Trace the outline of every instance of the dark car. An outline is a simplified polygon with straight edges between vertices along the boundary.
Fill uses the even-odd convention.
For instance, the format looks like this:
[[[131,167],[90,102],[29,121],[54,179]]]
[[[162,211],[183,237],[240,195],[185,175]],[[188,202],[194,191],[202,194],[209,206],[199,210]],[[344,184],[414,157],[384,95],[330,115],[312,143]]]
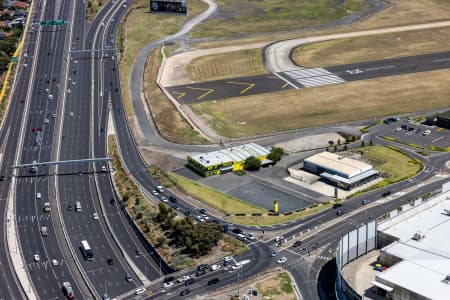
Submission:
[[[365,205],[369,203],[370,201],[367,199],[363,199],[361,202],[362,205]]]
[[[221,280],[218,278],[214,278],[210,280],[209,279],[208,284],[209,286],[212,285],[216,284]]]
[[[344,210],[340,209],[336,211],[336,215],[338,215],[339,216],[344,214]]]
[[[196,275],[194,276],[198,277],[206,274],[206,270],[204,269],[196,271]]]
[[[198,272],[200,270],[205,270],[209,268],[209,265],[207,264],[202,264],[198,266],[197,268]]]
[[[135,250],[137,256],[139,256],[143,255],[142,251],[141,251],[138,249]]]
[[[200,209],[199,212],[201,214],[206,214],[206,210],[204,209]]]
[[[169,201],[174,202],[172,203],[177,203],[177,199],[175,197],[171,196],[169,197]]]
[[[190,289],[186,289],[188,288],[185,289],[180,292],[180,296],[184,296],[189,294],[190,293]]]
[[[239,228],[236,228],[232,229],[232,232],[236,234],[242,234],[243,232],[243,230]]]
[[[68,205],[67,209],[68,211],[72,211],[73,210],[73,206],[72,205]]]
[[[190,211],[186,211],[185,210],[184,215],[188,217],[191,216],[191,212]]]
[[[342,203],[336,203],[334,204],[333,205],[334,210],[335,209],[341,207],[342,205]]]
[[[113,265],[114,263],[113,258],[112,257],[108,257],[107,260],[108,265]]]
[[[385,197],[389,196],[391,193],[391,191],[386,191],[384,192],[383,192],[382,196]]]
[[[302,243],[302,241],[301,241],[297,240],[299,241],[294,242],[293,247],[297,247],[301,245]]]
[[[194,279],[192,278],[190,278],[184,282],[184,285],[187,286],[188,285],[192,285],[194,283]]]
[[[177,205],[175,203],[172,207],[173,209],[178,210],[181,208]]]
[[[175,277],[171,276],[166,277],[164,279],[164,283],[166,283],[171,282],[175,280]]]

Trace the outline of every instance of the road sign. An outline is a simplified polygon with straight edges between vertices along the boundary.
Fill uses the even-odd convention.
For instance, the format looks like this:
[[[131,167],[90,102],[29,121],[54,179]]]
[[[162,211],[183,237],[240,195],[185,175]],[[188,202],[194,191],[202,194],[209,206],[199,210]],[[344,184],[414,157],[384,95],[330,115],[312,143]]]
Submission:
[[[18,60],[18,58],[16,57],[12,57],[11,61],[12,59],[12,62],[16,63]]]
[[[48,21],[41,21],[40,24],[42,26],[55,26],[64,25],[64,20],[50,20]]]

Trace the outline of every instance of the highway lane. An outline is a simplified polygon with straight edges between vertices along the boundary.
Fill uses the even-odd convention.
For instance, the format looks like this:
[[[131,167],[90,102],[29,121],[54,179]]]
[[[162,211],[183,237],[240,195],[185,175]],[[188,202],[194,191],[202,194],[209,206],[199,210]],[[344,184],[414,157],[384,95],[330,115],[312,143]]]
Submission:
[[[81,295],[80,290],[73,277],[59,246],[60,241],[57,237],[51,214],[43,212],[43,202],[51,201],[51,185],[48,175],[48,167],[43,167],[34,175],[29,173],[29,170],[21,170],[18,175],[16,189],[16,211],[20,240],[23,256],[27,264],[26,266],[33,280],[33,284],[36,291],[41,298],[48,299],[62,296],[61,286],[63,281],[68,281],[72,283],[75,293]],[[54,120],[50,121],[52,115],[56,110],[59,91],[60,67],[63,57],[63,51],[67,35],[66,25],[61,27],[45,27],[40,32],[40,39],[36,40],[39,52],[32,58],[36,59],[36,71],[31,71],[35,77],[30,83],[21,81],[20,85],[28,92],[32,99],[26,103],[28,111],[22,124],[24,136],[23,144],[19,153],[21,163],[28,163],[34,160],[38,161],[42,160],[46,161],[50,160],[53,134]],[[52,2],[42,2],[43,20],[61,19],[70,21],[70,1],[64,2],[60,1]],[[48,236],[41,236],[40,229],[42,225],[48,227]],[[33,254],[39,254],[41,259],[38,263],[33,260]],[[49,261],[53,259],[57,260],[60,266],[52,266]],[[41,142],[37,141],[38,132],[37,128],[41,129]],[[37,192],[42,193],[42,199],[37,199]],[[52,214],[56,214],[55,205]]]

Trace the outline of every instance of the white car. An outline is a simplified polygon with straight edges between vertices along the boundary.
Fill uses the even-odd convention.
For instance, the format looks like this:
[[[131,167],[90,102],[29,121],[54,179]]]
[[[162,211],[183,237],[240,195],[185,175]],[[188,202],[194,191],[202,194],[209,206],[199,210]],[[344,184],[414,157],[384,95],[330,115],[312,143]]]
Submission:
[[[93,213],[93,219],[98,220],[96,219],[100,219],[99,218],[97,213]]]
[[[226,256],[225,258],[224,256],[224,261],[227,262],[228,262],[232,261],[232,257],[228,256]]]
[[[167,203],[168,201],[166,197],[165,196],[161,196],[161,198],[160,198],[162,202]]]
[[[177,282],[180,283],[187,281],[189,278],[190,280],[190,276],[186,275],[183,276],[177,279]]]
[[[174,282],[167,282],[163,284],[164,289],[165,288],[169,288],[173,286],[174,284]]]
[[[135,295],[139,295],[144,293],[146,292],[146,288],[139,288],[135,290]]]
[[[278,259],[277,262],[278,264],[282,264],[286,262],[287,262],[287,258],[286,257],[282,257]]]
[[[429,135],[430,133],[431,135],[431,130],[425,130],[422,135],[425,136]]]
[[[58,266],[59,264],[58,260],[54,259],[52,259],[51,262],[52,266]]]
[[[157,196],[159,193],[155,190],[153,190],[152,193],[153,195]]]
[[[272,257],[276,257],[279,253],[279,251],[275,251],[277,250],[273,251],[272,251],[271,255]]]
[[[237,270],[241,268],[243,266],[239,263],[237,263],[231,267],[233,270]]]
[[[38,254],[34,254],[36,255],[33,255],[33,258],[35,262],[39,262],[40,260],[40,256]]]
[[[106,165],[105,167],[104,164],[101,168],[102,171],[105,172],[107,171]]]

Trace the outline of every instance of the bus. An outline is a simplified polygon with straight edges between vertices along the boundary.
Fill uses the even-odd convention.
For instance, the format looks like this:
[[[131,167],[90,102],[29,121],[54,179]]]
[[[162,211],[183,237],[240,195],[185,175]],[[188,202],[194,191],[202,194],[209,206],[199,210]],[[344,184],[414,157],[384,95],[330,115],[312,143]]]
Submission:
[[[93,260],[93,254],[92,250],[89,245],[87,241],[86,240],[82,240],[81,243],[81,247],[82,253],[85,259],[88,260]]]

